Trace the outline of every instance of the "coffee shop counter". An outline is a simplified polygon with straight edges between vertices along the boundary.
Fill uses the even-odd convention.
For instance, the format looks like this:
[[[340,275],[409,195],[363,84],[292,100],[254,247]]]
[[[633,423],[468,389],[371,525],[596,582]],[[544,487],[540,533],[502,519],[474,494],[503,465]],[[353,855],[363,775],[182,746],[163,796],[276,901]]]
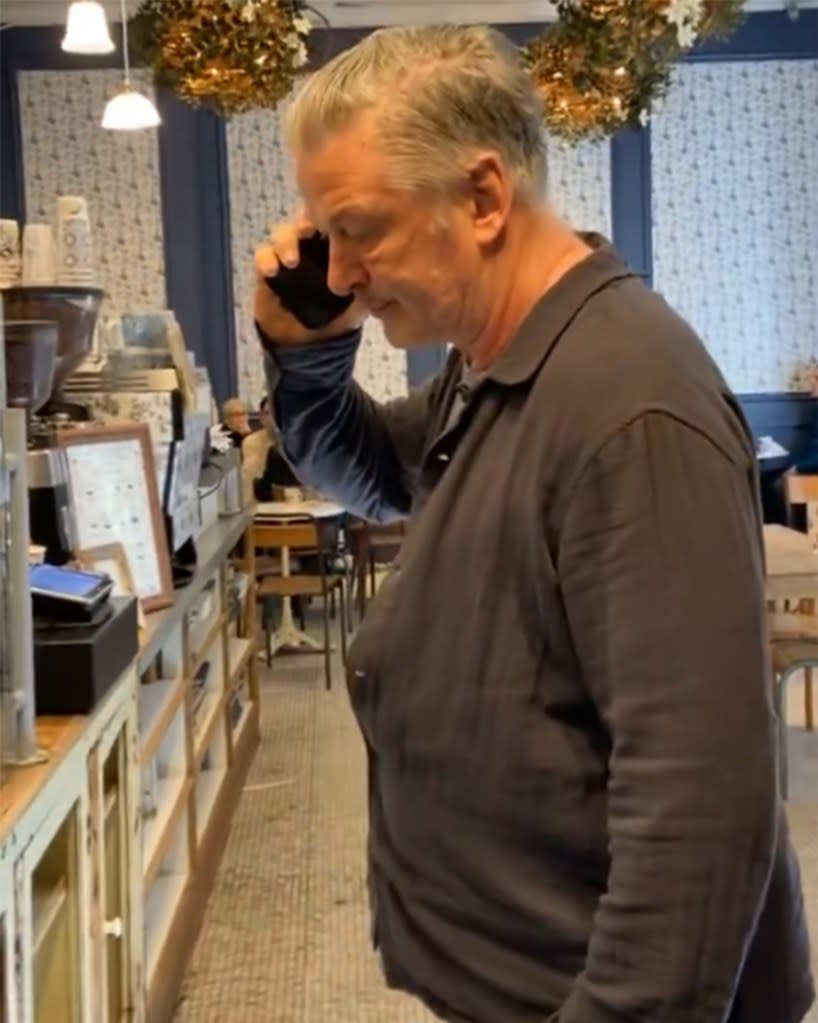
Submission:
[[[43,761],[11,771],[0,790],[0,1018],[11,1023],[117,1023],[124,1018],[151,1023],[170,1021],[186,963],[193,946],[244,777],[259,739],[259,702],[256,676],[253,565],[236,565],[231,556],[253,520],[248,510],[216,522],[197,541],[198,564],[191,580],[168,609],[147,616],[138,656],[88,715],[37,718],[37,737]]]

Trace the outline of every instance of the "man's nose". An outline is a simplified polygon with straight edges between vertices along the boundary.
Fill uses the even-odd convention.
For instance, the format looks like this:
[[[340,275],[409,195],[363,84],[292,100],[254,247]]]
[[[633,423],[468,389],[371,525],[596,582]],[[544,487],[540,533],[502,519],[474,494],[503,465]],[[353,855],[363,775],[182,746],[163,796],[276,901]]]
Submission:
[[[351,257],[349,252],[342,243],[330,241],[329,263],[327,280],[330,290],[339,295],[347,295],[362,287],[366,282],[366,273],[359,261]]]

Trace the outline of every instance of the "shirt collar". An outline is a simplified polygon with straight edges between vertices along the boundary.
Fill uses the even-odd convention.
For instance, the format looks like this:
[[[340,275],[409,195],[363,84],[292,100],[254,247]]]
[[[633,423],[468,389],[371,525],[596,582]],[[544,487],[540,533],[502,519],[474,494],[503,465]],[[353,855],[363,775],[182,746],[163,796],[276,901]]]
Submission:
[[[531,311],[512,340],[485,372],[485,378],[510,387],[525,382],[536,372],[558,341],[568,325],[592,297],[614,281],[638,276],[628,269],[618,254],[608,244],[603,244],[570,270],[544,294]],[[589,238],[590,244],[598,244],[597,238]]]

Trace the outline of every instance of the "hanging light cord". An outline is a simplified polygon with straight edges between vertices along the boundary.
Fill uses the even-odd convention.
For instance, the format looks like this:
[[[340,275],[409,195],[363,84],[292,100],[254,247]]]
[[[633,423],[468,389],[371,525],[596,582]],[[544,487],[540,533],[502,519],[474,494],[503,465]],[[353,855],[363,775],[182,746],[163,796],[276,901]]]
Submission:
[[[126,5],[126,0],[120,0],[122,20],[122,40],[124,67],[124,81],[126,86],[130,87],[130,69],[128,47],[128,19]]]

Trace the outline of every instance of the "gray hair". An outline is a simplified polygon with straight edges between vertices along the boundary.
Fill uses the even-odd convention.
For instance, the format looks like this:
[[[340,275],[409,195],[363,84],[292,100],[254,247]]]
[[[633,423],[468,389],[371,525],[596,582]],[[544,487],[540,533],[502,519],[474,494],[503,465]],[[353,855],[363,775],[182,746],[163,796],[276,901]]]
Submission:
[[[535,203],[544,197],[547,174],[542,100],[514,45],[497,30],[481,26],[442,25],[383,29],[372,33],[351,49],[340,54],[309,77],[289,109],[285,129],[294,148],[313,148],[366,112],[374,112],[376,129],[402,186],[440,192],[452,185],[478,151],[489,149],[498,152],[509,169],[519,193]]]

